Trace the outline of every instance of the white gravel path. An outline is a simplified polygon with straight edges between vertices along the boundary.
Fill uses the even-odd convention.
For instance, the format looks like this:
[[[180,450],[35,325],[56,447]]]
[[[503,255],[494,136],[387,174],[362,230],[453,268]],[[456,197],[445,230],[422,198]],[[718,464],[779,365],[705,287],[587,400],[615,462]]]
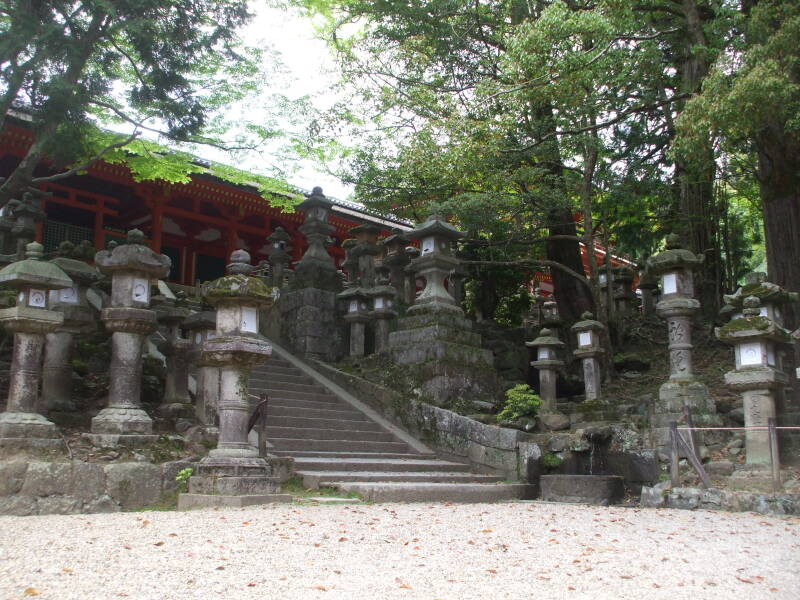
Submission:
[[[118,598],[142,600],[229,598],[233,600],[277,598],[327,599],[338,598],[466,599],[475,598],[554,599],[563,598],[659,599],[800,598],[800,519],[710,512],[573,506],[539,503],[465,505],[391,504],[327,506],[279,505],[242,509],[65,516],[0,517],[0,600],[39,598],[92,600]]]

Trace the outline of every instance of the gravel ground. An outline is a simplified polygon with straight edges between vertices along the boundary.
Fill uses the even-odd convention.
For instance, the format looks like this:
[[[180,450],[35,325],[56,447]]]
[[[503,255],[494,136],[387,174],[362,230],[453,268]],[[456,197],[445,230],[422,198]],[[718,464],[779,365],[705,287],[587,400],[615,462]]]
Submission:
[[[463,505],[441,504],[309,505],[278,505],[241,509],[64,516],[0,517],[0,600],[30,598],[77,599],[128,598],[142,600],[229,598],[233,600],[256,598],[383,598],[460,600],[470,598],[574,598],[655,599],[800,598],[800,518],[769,518],[753,514],[575,506],[539,503]]]

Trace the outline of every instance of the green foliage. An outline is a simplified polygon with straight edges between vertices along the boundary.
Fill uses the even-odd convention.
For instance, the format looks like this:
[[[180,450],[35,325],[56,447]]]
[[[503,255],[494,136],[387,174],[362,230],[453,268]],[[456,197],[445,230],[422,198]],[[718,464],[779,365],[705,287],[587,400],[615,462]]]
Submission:
[[[37,139],[28,155],[28,166],[14,172],[0,189],[0,206],[33,179],[33,167],[46,156],[58,168],[80,168],[99,158],[128,165],[138,180],[187,181],[190,174],[209,173],[235,183],[244,183],[244,173],[222,165],[201,166],[193,156],[197,148],[208,145],[229,150],[253,149],[286,135],[277,127],[275,118],[259,110],[261,123],[249,123],[247,105],[251,97],[279,113],[304,114],[302,103],[292,103],[282,96],[265,94],[266,83],[275,79],[264,67],[273,63],[262,49],[243,45],[237,34],[251,19],[246,0],[121,0],[110,3],[105,0],[92,0],[80,3],[46,2],[0,2],[0,123],[4,123],[10,106],[23,106]],[[255,185],[263,195],[279,193],[278,203],[290,207],[296,194],[282,181],[284,174],[276,170],[273,176],[247,176],[247,183]],[[157,140],[179,149],[168,151],[151,140]],[[242,111],[229,110],[236,103]]]
[[[189,479],[193,474],[193,468],[187,468],[182,470],[176,475],[175,480],[178,485],[178,492],[187,492]]]
[[[498,422],[505,421],[514,421],[524,417],[531,418],[535,417],[542,403],[541,398],[526,384],[519,384],[506,391],[506,401],[503,408],[497,415]]]
[[[553,470],[559,468],[563,462],[563,459],[555,453],[550,452],[543,455],[540,460],[543,467],[548,470]]]

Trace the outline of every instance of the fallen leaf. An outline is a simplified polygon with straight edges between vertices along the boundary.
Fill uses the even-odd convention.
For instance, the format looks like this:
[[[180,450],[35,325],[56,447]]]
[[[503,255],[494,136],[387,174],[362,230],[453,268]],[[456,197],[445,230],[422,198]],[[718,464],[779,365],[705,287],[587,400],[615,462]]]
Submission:
[[[754,584],[755,582],[750,579],[737,576],[736,578],[740,581],[744,583],[750,584]]]
[[[256,585],[256,583],[248,583],[247,586],[250,587],[255,587]]]
[[[313,586],[312,590],[313,589],[322,591],[326,591],[329,589],[324,586],[320,585],[316,585],[318,586]]]
[[[347,541],[349,539],[346,537],[340,537],[338,541],[341,542]]]
[[[226,568],[223,566],[219,566],[214,570],[223,570]]]
[[[479,532],[484,533],[490,533],[494,531],[491,529],[484,529]]]
[[[406,584],[402,584],[398,587],[404,589],[412,589],[412,587],[410,585]]]
[[[163,541],[159,541],[159,542],[154,543],[154,546],[160,546],[164,545],[164,543]]]
[[[36,596],[40,595],[40,592],[34,588],[30,587],[28,588],[27,588],[23,591],[23,595],[28,596]]]

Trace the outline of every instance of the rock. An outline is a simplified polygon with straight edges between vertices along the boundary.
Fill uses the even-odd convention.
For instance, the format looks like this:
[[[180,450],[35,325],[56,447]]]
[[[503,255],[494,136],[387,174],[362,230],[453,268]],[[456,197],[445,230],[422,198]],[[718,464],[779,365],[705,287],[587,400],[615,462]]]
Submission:
[[[69,495],[85,501],[90,501],[104,494],[106,490],[106,477],[104,467],[98,464],[88,463],[80,461],[74,461],[73,466],[71,486],[69,490]]]
[[[734,465],[731,461],[724,460],[714,461],[705,464],[704,468],[710,476],[729,476],[733,473]]]
[[[72,486],[72,462],[47,462],[33,461],[29,463],[21,493],[30,496],[40,496],[63,495],[68,494]]]
[[[477,411],[483,413],[491,413],[494,409],[494,404],[489,402],[478,400],[472,400],[472,407]]]
[[[38,499],[37,514],[41,515],[54,514],[77,514],[82,512],[82,500],[71,496],[51,496]]]
[[[666,494],[670,487],[670,481],[663,481],[651,487],[645,486],[642,487],[640,503],[642,507],[655,508],[661,508],[665,506],[666,502]]]
[[[739,447],[729,448],[728,453],[732,456],[737,456],[741,453],[742,449],[742,448]]]
[[[800,491],[800,480],[796,479],[790,479],[783,483],[784,490],[788,490],[795,491]]]
[[[178,433],[183,433],[189,430],[193,425],[192,421],[187,419],[177,419],[175,423],[175,431]]]
[[[568,448],[571,441],[569,435],[557,435],[550,439],[548,446],[548,450],[551,452],[562,452]]]
[[[17,460],[16,461],[0,462],[0,497],[12,495],[18,493],[22,487],[28,467],[28,461]]]
[[[640,378],[644,375],[643,374],[637,371],[626,371],[622,373],[621,372],[621,377],[625,379],[636,379]]]
[[[731,420],[740,425],[744,425],[745,421],[744,412],[743,408],[736,408],[731,410],[728,414],[728,416]]]
[[[729,449],[732,448],[742,448],[744,445],[744,440],[741,438],[735,438],[729,442],[727,446]]]
[[[566,415],[559,413],[553,413],[551,414],[538,415],[538,420],[541,428],[546,431],[557,431],[569,429],[570,425],[570,418]]]
[[[159,465],[139,462],[140,463],[118,463],[105,466],[105,471],[109,495],[124,509],[133,509],[155,504],[161,498],[161,469]]]
[[[0,515],[22,516],[37,515],[37,498],[25,495],[18,494],[12,496],[0,497]]]
[[[104,494],[99,497],[84,504],[83,513],[105,513],[120,512],[120,507],[110,496]]]
[[[151,461],[147,457],[142,454],[135,452],[133,452],[132,456],[132,460],[137,462],[148,463]]]

